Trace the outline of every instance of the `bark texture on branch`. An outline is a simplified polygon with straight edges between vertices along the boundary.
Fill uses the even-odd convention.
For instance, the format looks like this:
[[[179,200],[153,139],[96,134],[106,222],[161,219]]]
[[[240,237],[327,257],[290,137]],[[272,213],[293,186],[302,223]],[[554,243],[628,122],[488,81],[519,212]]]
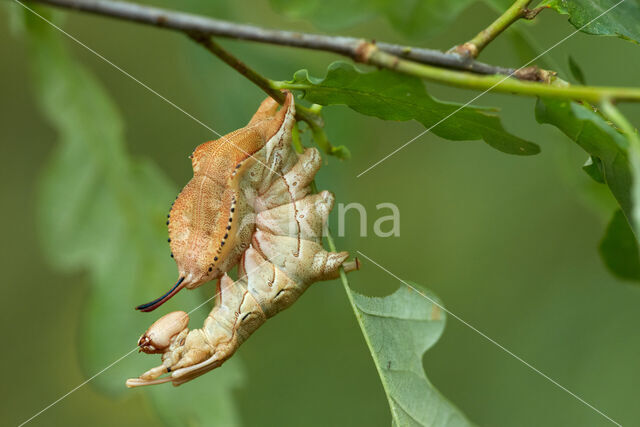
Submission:
[[[236,23],[187,13],[119,1],[103,0],[29,0],[25,3],[40,3],[58,7],[86,12],[188,33],[244,40],[277,45],[332,52],[357,60],[359,47],[368,41],[359,38],[327,35],[268,29],[256,26]],[[455,53],[445,53],[437,50],[377,42],[377,47],[384,52],[416,62],[452,69],[464,70],[480,74],[512,74],[514,69],[485,64]]]

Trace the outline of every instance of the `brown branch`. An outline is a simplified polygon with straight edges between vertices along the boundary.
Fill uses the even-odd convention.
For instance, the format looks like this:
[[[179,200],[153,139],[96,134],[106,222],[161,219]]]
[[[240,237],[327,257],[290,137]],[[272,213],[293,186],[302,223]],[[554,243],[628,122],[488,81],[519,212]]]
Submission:
[[[469,89],[502,92],[527,96],[537,96],[598,102],[606,98],[619,101],[640,101],[640,88],[553,85],[548,84],[552,76],[546,72],[542,74],[535,69],[510,70],[507,77],[497,75],[480,75],[462,71],[470,71],[468,67],[461,70],[453,70],[439,62],[435,65],[418,62],[413,56],[410,61],[404,58],[412,52],[420,52],[425,55],[429,51],[424,49],[411,51],[415,48],[405,47],[403,58],[388,52],[389,45],[382,43],[370,43],[360,39],[319,35],[276,30],[270,30],[192,15],[117,1],[95,0],[27,0],[32,3],[41,3],[85,11],[180,31],[188,35],[200,37],[216,34],[224,37],[251,40],[262,42],[335,52],[350,57],[356,61],[385,68],[429,80]],[[446,58],[459,58],[439,52],[433,51]],[[519,0],[514,4],[521,5],[525,0]],[[533,78],[537,82],[520,80]],[[473,61],[468,64],[479,64]]]
[[[62,8],[81,11],[178,31],[186,33],[220,37],[308,49],[332,52],[357,60],[359,48],[368,41],[357,38],[268,29],[159,8],[118,1],[104,0],[28,0],[29,3],[40,3]],[[436,50],[393,44],[382,42],[376,42],[377,47],[384,52],[419,63],[427,64],[449,69],[463,70],[479,74],[512,74],[514,69],[485,64],[455,53],[446,53]]]

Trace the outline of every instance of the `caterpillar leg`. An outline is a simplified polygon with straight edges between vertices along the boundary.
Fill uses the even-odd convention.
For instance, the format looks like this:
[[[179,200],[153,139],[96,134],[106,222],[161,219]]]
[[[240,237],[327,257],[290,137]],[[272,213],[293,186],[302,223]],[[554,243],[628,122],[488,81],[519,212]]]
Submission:
[[[137,378],[127,380],[126,385],[130,387],[159,384],[170,381],[177,386],[221,365],[232,356],[244,340],[265,321],[266,317],[255,301],[247,292],[245,280],[233,281],[227,274],[220,279],[220,298],[200,329],[187,330],[188,316],[185,312],[175,312],[167,314],[154,323],[139,340],[140,351],[151,354],[162,353],[162,364],[147,371]]]
[[[178,335],[174,338],[169,346],[165,348],[162,357],[162,364],[151,369],[144,373],[140,377],[127,380],[126,386],[133,387],[158,384],[171,381],[174,385],[178,385],[219,366],[232,355],[235,350],[228,346],[222,345],[218,347],[213,347],[201,329],[195,329]],[[159,331],[156,327],[154,330],[154,323],[144,336],[154,333],[162,334],[167,331]],[[171,316],[179,312],[173,312],[163,317]],[[141,351],[147,352],[142,345]],[[165,373],[170,375],[162,377]]]
[[[301,256],[296,258],[292,252],[298,239],[287,237],[276,237],[289,242],[289,251],[273,254],[268,261],[253,245],[245,253],[239,268],[240,280],[234,282],[229,276],[225,275],[220,279],[220,294],[215,306],[200,329],[189,330],[186,326],[189,320],[186,312],[175,312],[167,314],[154,323],[139,340],[141,352],[162,354],[162,364],[147,371],[137,378],[127,380],[126,386],[133,387],[171,382],[178,386],[220,366],[231,357],[244,341],[270,317],[293,304],[312,282],[337,277],[340,265],[348,272],[359,268],[358,261],[344,262],[349,255],[345,252],[337,253],[325,252],[318,243],[303,240]],[[269,241],[277,236],[257,236],[268,252],[272,252]]]

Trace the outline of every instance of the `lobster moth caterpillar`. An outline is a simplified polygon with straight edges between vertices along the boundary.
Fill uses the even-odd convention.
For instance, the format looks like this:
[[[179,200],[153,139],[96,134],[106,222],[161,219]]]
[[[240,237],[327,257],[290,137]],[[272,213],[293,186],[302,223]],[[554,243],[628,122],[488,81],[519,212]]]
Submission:
[[[162,364],[125,383],[129,387],[157,384],[171,381],[176,387],[222,365],[254,331],[269,318],[294,303],[313,282],[337,278],[341,266],[348,272],[359,268],[358,259],[347,262],[348,252],[326,252],[322,245],[322,232],[334,203],[334,196],[326,190],[313,195],[309,186],[321,165],[321,158],[317,149],[309,148],[302,154],[295,153],[291,145],[291,134],[295,121],[295,107],[292,94],[286,91],[286,101],[281,109],[271,97],[263,101],[248,125],[217,140],[207,142],[197,147],[191,156],[194,176],[181,192],[171,209],[168,224],[171,249],[179,270],[179,280],[163,297],[137,307],[140,311],[152,311],[184,288],[191,289],[218,278],[218,290],[214,307],[200,329],[188,330],[189,315],[182,311],[172,312],[160,318],[143,334],[138,343],[141,351],[151,354],[162,354]],[[232,280],[226,272],[238,265],[238,280]]]

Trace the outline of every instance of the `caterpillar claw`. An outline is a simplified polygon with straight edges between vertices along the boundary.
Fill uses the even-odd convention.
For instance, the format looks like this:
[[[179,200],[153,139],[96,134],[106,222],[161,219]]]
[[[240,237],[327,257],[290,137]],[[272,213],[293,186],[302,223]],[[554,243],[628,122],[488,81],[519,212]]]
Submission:
[[[171,381],[171,376],[164,377],[160,377],[170,371],[165,365],[161,365],[153,368],[147,371],[141,375],[137,378],[131,378],[127,380],[125,384],[129,388],[151,385],[159,384]]]
[[[219,355],[215,354],[208,359],[194,366],[183,368],[172,373],[171,380],[174,386],[178,386],[221,366],[228,358],[228,356],[220,360]]]
[[[155,367],[142,374],[142,375],[138,378],[142,380],[149,381],[156,380],[157,379],[168,372],[168,368],[164,365],[160,365],[160,366]]]
[[[171,381],[171,377],[164,377],[162,378],[152,379],[132,378],[128,379],[125,384],[128,388],[132,388],[144,386],[160,384],[165,383]]]

